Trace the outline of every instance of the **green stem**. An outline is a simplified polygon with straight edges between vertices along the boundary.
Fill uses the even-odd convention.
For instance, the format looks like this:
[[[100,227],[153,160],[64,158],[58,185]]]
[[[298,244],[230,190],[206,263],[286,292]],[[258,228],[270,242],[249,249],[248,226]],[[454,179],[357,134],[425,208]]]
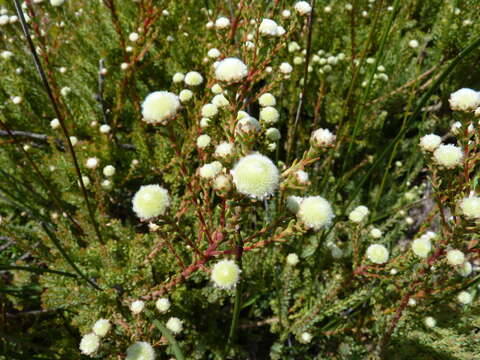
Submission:
[[[167,339],[171,346],[176,358],[176,360],[184,360],[185,358],[175,338],[165,325],[164,325],[158,320],[153,320],[153,324],[158,328],[166,339]]]
[[[233,312],[229,334],[227,345],[231,345],[235,339],[236,334],[236,330],[238,326],[240,312],[241,308],[241,304],[242,290],[241,282],[240,280],[236,287],[235,294],[234,307]],[[236,259],[239,267],[242,269],[243,241],[239,234],[237,237],[237,250]]]

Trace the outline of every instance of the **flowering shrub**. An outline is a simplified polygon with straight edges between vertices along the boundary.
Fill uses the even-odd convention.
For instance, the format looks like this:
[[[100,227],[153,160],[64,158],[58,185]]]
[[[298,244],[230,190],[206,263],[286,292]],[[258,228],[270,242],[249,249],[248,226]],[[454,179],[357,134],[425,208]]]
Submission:
[[[137,360],[144,359],[390,359],[475,358],[479,354],[477,288],[480,245],[479,137],[480,93],[473,74],[480,41],[480,25],[468,17],[479,10],[474,0],[452,6],[442,1],[339,1],[328,4],[318,1],[178,1],[13,1],[0,10],[1,66],[0,229],[2,303],[6,358],[76,359],[82,357]]]

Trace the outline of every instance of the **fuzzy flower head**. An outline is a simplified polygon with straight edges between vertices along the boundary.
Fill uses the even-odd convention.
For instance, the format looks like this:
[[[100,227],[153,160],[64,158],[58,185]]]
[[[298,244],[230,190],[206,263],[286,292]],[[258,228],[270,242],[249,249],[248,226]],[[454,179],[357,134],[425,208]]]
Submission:
[[[254,118],[246,114],[246,116],[242,116],[237,123],[235,131],[238,133],[251,134],[260,131],[261,127],[259,121]]]
[[[211,278],[213,282],[218,288],[226,290],[233,288],[237,284],[239,280],[241,271],[237,264],[232,260],[221,260],[215,264],[212,270],[211,274]]]
[[[218,108],[216,105],[209,103],[204,105],[203,104],[201,111],[201,115],[206,118],[210,118],[218,114]]]
[[[278,170],[274,163],[267,157],[261,154],[255,153],[244,157],[239,160],[231,172],[233,177],[233,181],[238,191],[245,195],[262,200],[268,196],[271,196],[279,186],[280,175]]]
[[[188,89],[183,89],[179,94],[179,98],[182,103],[183,103],[187,102],[191,100],[193,96],[193,92],[192,91]]]
[[[297,254],[295,253],[290,253],[289,255],[288,253],[286,260],[288,265],[293,266],[294,266],[299,263],[299,258]]]
[[[133,205],[133,209],[137,216],[141,219],[148,219],[163,215],[170,204],[170,199],[168,193],[168,191],[157,184],[147,185],[141,186],[134,196],[132,201]]]
[[[313,145],[319,147],[323,147],[332,145],[335,142],[336,136],[327,129],[326,129],[321,128],[316,130],[312,133],[312,137],[311,137]]]
[[[442,166],[448,169],[450,169],[460,165],[463,158],[463,153],[460,147],[450,144],[446,145],[441,145],[434,151],[433,155],[434,159],[438,165]]]
[[[473,299],[473,297],[469,292],[465,291],[461,291],[457,296],[457,298],[458,302],[464,305],[467,305],[471,303]]]
[[[277,122],[278,122],[280,116],[278,110],[275,108],[271,106],[265,106],[260,112],[260,120],[263,121],[268,124],[273,124]]]
[[[166,326],[173,334],[177,334],[181,332],[183,328],[183,322],[179,319],[176,317],[170,317],[166,324]]]
[[[80,342],[79,348],[82,354],[87,355],[91,355],[95,353],[98,349],[100,345],[100,337],[94,333],[90,333],[83,336]]]
[[[50,4],[55,7],[61,6],[65,1],[66,0],[50,0]]]
[[[313,338],[312,334],[311,334],[308,332],[303,332],[300,336],[300,338],[301,342],[306,344],[311,342]]]
[[[158,311],[162,313],[163,313],[167,312],[170,308],[171,304],[168,298],[160,298],[156,301],[155,305]]]
[[[145,99],[142,105],[142,112],[143,120],[151,124],[164,123],[176,114],[180,106],[180,102],[178,96],[170,92],[164,91],[157,91],[148,95]]]
[[[145,342],[136,342],[127,349],[127,355],[125,359],[126,360],[154,360],[156,356],[153,348],[149,343]]]
[[[264,107],[271,106],[275,106],[276,104],[276,100],[274,96],[270,93],[263,93],[259,98],[259,102],[260,106]]]
[[[262,35],[269,36],[278,36],[279,34],[278,30],[278,26],[276,22],[270,19],[263,19],[259,27],[259,31]]]
[[[205,179],[212,179],[222,171],[223,167],[223,166],[219,161],[215,161],[211,163],[208,163],[199,168],[199,176]]]
[[[231,182],[228,176],[224,175],[225,174],[221,174],[217,176],[216,176],[213,183],[213,188],[218,191],[229,191],[231,188]]]
[[[218,29],[224,29],[229,27],[230,25],[230,21],[228,18],[224,17],[219,17],[215,22],[215,27]]]
[[[480,92],[467,88],[462,88],[451,94],[449,100],[450,106],[452,110],[461,111],[473,111],[480,106]]]
[[[195,71],[189,71],[185,76],[184,81],[186,85],[191,86],[196,86],[200,85],[203,81],[203,78],[201,74]]]
[[[311,11],[312,9],[309,3],[305,1],[298,1],[294,6],[294,8],[297,13],[301,15],[308,15]]]
[[[229,82],[237,82],[241,80],[247,76],[248,72],[248,68],[240,59],[231,57],[230,58],[226,58],[222,60],[216,65],[215,70],[215,76],[217,80]]]
[[[95,322],[95,323],[92,328],[93,333],[100,337],[104,337],[110,330],[111,328],[111,324],[109,320],[105,319],[100,319]]]
[[[371,244],[367,249],[367,258],[372,262],[376,264],[383,264],[387,262],[389,257],[389,253],[385,246],[384,246],[380,244]]]
[[[442,140],[440,136],[433,134],[429,134],[424,136],[420,139],[420,145],[422,149],[428,151],[432,152],[436,150],[440,145]]]
[[[215,156],[218,158],[225,158],[233,154],[234,150],[234,145],[233,143],[225,142],[221,142],[220,144],[216,146],[215,151]]]
[[[436,326],[436,322],[435,318],[431,317],[427,317],[424,319],[424,323],[427,327],[432,328],[434,328]]]
[[[427,237],[423,237],[423,236],[413,241],[411,246],[413,251],[415,255],[421,258],[426,258],[430,252],[432,248],[431,242],[429,238]]]
[[[455,266],[462,265],[465,261],[465,256],[463,252],[459,250],[455,249],[451,250],[449,250],[446,255],[447,261],[450,265]]]
[[[198,137],[196,142],[197,146],[197,147],[202,149],[207,147],[211,142],[211,138],[210,136],[206,134],[203,134]]]
[[[327,200],[320,196],[310,196],[302,199],[299,205],[299,208],[297,214],[298,219],[307,227],[315,230],[319,230],[331,224],[331,222],[334,216],[332,208],[330,204]]]
[[[285,62],[284,62],[280,64],[279,69],[282,74],[286,75],[290,74],[293,70],[293,68],[289,63]]]
[[[460,208],[464,216],[471,219],[480,219],[480,197],[474,196],[472,196],[461,200],[460,204]]]
[[[215,96],[214,97],[212,100],[212,104],[213,104],[218,107],[225,107],[229,105],[229,102],[227,98],[222,94],[219,94]]]
[[[357,207],[354,210],[349,213],[349,220],[355,223],[359,223],[363,221],[369,214],[369,209],[365,206],[361,205]]]
[[[144,301],[138,300],[136,300],[130,304],[130,309],[133,314],[138,314],[142,312],[145,306],[145,305]]]

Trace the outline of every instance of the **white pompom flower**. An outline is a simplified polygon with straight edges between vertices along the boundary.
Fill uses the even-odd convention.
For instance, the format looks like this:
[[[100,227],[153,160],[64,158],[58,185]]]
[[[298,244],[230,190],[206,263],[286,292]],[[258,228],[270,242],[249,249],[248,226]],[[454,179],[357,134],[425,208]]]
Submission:
[[[462,265],[465,261],[465,256],[463,252],[457,249],[453,249],[448,251],[446,256],[447,260],[447,261],[450,265],[455,266]]]
[[[180,107],[180,102],[178,96],[170,92],[164,91],[157,91],[148,95],[145,99],[142,105],[142,114],[144,121],[151,124],[164,123],[170,118],[176,115],[177,112]]]
[[[372,262],[376,264],[383,264],[387,262],[389,257],[389,253],[387,249],[384,245],[378,244],[371,244],[367,249],[367,258]]]
[[[263,93],[259,98],[259,102],[260,106],[264,107],[271,106],[275,106],[276,104],[276,100],[274,96],[270,93]]]
[[[277,168],[273,162],[267,157],[258,153],[245,156],[239,160],[231,172],[233,177],[233,181],[238,191],[243,194],[253,198],[256,198],[261,200],[272,195],[277,189],[279,185],[280,176]]]
[[[130,309],[133,314],[138,314],[142,312],[145,306],[145,305],[144,301],[140,300],[136,300],[130,304]]]
[[[473,297],[469,292],[465,291],[461,291],[457,296],[457,298],[458,302],[464,305],[467,305],[471,303],[473,299]]]
[[[179,83],[184,81],[185,77],[186,76],[182,73],[178,72],[173,75],[172,80],[175,83]]]
[[[220,51],[216,48],[213,48],[208,51],[207,56],[211,58],[217,58],[221,55]]]
[[[153,348],[149,343],[145,342],[136,342],[127,349],[126,357],[125,360],[154,360],[156,356]]]
[[[193,92],[191,90],[187,89],[183,89],[179,94],[179,100],[183,103],[187,102],[191,100],[193,96]]]
[[[330,225],[334,216],[333,211],[331,205],[327,200],[320,196],[310,196],[302,199],[299,204],[299,208],[297,214],[298,219],[307,227],[315,230],[319,230]]]
[[[332,145],[335,141],[336,140],[336,136],[331,132],[327,129],[319,128],[321,129],[318,129],[313,132],[311,137],[313,145],[319,147],[323,147]]]
[[[480,106],[480,92],[474,90],[469,88],[462,88],[451,94],[449,100],[450,106],[452,110],[463,111],[473,111]]]
[[[203,79],[202,75],[198,72],[194,71],[189,71],[185,76],[184,81],[186,85],[191,86],[197,86],[203,83]]]
[[[50,0],[50,4],[53,6],[57,7],[63,5],[63,2],[64,4],[65,0]]]
[[[295,11],[299,14],[302,15],[306,15],[310,13],[312,9],[309,3],[305,1],[298,1],[294,6]]]
[[[427,257],[430,252],[432,248],[431,242],[429,238],[423,236],[414,240],[412,243],[411,248],[415,255],[421,258],[427,258]]]
[[[224,17],[219,17],[215,22],[215,27],[218,29],[225,29],[229,27],[230,25],[230,21],[228,18]]]
[[[434,151],[433,156],[437,164],[446,168],[449,169],[453,168],[461,164],[463,157],[463,152],[460,147],[456,146],[452,144],[445,145],[441,145]]]
[[[233,154],[234,150],[234,145],[233,143],[225,142],[221,142],[220,144],[216,146],[214,155],[219,158],[225,158]]]
[[[286,205],[288,210],[295,214],[299,211],[301,202],[302,202],[303,198],[298,196],[288,196],[286,200]]]
[[[237,264],[232,260],[221,260],[214,265],[212,269],[211,275],[211,279],[216,286],[221,289],[227,290],[233,288],[239,282],[240,276],[241,271]]]
[[[278,122],[280,115],[277,109],[271,106],[268,106],[263,108],[260,112],[260,120],[263,121],[268,124],[273,124],[277,122]]]
[[[93,355],[98,349],[100,345],[100,337],[94,333],[90,333],[83,336],[80,342],[79,348],[82,354],[87,355]]]
[[[114,175],[116,171],[115,167],[111,165],[108,165],[104,167],[103,172],[104,176],[109,177],[113,176]]]
[[[359,223],[363,221],[369,214],[369,209],[365,206],[361,205],[352,210],[349,214],[349,220],[355,223]]]
[[[229,102],[227,98],[222,94],[219,94],[215,96],[214,97],[212,100],[212,104],[213,104],[218,107],[225,107],[229,105]]]
[[[173,334],[177,334],[181,332],[183,328],[183,322],[179,319],[176,317],[170,317],[166,324],[166,326]]]
[[[277,23],[273,20],[269,19],[263,19],[259,27],[259,31],[262,35],[269,36],[277,36],[278,34],[278,27]]]
[[[92,158],[88,158],[85,165],[86,165],[86,167],[90,169],[94,169],[98,167],[99,163],[99,159],[95,157],[90,157]]]
[[[280,64],[279,69],[281,73],[286,75],[290,74],[293,70],[293,67],[289,64],[290,63],[284,62]]]
[[[374,238],[378,239],[382,237],[383,234],[381,230],[377,228],[372,228],[370,231],[370,235]]]
[[[460,208],[464,216],[468,218],[475,219],[480,219],[480,197],[475,196],[471,196],[460,201]]]
[[[427,327],[432,328],[434,328],[435,327],[437,322],[436,322],[435,318],[431,317],[427,317],[424,319],[424,323]]]
[[[222,171],[223,167],[223,165],[218,161],[214,161],[214,162],[206,164],[199,168],[199,176],[205,179],[212,179]]]
[[[207,147],[211,142],[211,138],[210,136],[206,134],[203,134],[198,137],[196,142],[197,146],[197,147],[202,149]]]
[[[216,105],[208,103],[210,104],[204,104],[201,110],[201,115],[206,118],[210,118],[213,117],[218,114],[218,108]]]
[[[155,305],[158,311],[162,313],[163,313],[167,312],[170,308],[171,304],[168,298],[160,298],[156,301]]]
[[[133,210],[139,218],[143,220],[153,218],[164,214],[170,203],[170,198],[166,189],[157,184],[153,184],[151,185],[147,185],[141,186],[134,196],[132,201],[133,205]]]
[[[433,152],[435,150],[440,146],[442,141],[440,136],[433,134],[429,134],[424,136],[420,139],[420,145],[422,149]]]
[[[111,324],[109,320],[105,319],[100,319],[96,321],[92,328],[93,332],[94,333],[98,336],[100,337],[104,337],[110,330],[111,328]]]
[[[245,78],[248,74],[248,69],[246,65],[240,59],[231,57],[230,58],[226,58],[222,60],[216,65],[215,70],[215,76],[217,80],[229,82],[237,82]]]

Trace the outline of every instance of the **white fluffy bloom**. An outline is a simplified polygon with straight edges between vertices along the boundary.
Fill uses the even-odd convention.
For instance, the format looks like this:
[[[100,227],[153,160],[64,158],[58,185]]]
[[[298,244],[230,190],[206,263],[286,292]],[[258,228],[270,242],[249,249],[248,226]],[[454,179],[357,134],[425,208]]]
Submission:
[[[358,223],[362,222],[369,214],[369,209],[366,207],[361,205],[357,207],[349,213],[349,220],[353,222]]]
[[[435,150],[439,147],[442,141],[440,136],[433,134],[429,134],[424,136],[420,139],[420,145],[422,149],[433,152]]]
[[[320,129],[315,130],[312,134],[312,141],[315,146],[320,147],[329,146],[333,144],[336,138],[336,136],[327,129],[320,128]]]
[[[171,304],[168,298],[160,298],[156,301],[155,305],[158,311],[162,313],[164,313],[168,311],[171,305]]]
[[[215,151],[215,156],[217,157],[224,158],[229,156],[233,154],[234,148],[234,144],[232,143],[227,142],[223,142],[216,146]]]
[[[56,118],[52,120],[51,119],[50,125],[52,129],[58,129],[56,128],[60,127],[60,121]]]
[[[312,9],[309,3],[305,1],[298,1],[294,6],[295,11],[301,15],[306,15],[310,13]]]
[[[236,132],[242,132],[248,134],[256,132],[258,132],[261,128],[260,124],[256,119],[252,117],[247,114],[247,116],[245,116],[241,117],[236,126]]]
[[[286,205],[289,211],[296,214],[299,210],[300,209],[300,205],[303,199],[302,197],[294,196],[288,196],[286,200]]]
[[[13,55],[14,54],[10,51],[2,51],[0,54],[1,57],[6,60],[10,59]]]
[[[147,185],[141,186],[134,196],[132,201],[133,205],[133,209],[137,216],[142,219],[147,219],[155,217],[164,214],[167,208],[170,204],[170,199],[167,190],[156,184],[151,185]]]
[[[467,261],[460,265],[457,270],[460,275],[464,277],[465,277],[469,276],[472,272],[473,268],[471,263]]]
[[[309,343],[312,341],[313,337],[309,332],[303,332],[300,336],[300,338],[301,342],[306,343],[304,344]]]
[[[429,238],[423,236],[414,240],[412,243],[411,248],[415,255],[421,258],[426,258],[430,252],[432,248],[431,242]]]
[[[186,76],[182,73],[178,72],[173,75],[172,80],[175,83],[179,83],[184,81],[185,77]]]
[[[298,183],[303,185],[308,184],[309,181],[309,177],[308,173],[302,170],[299,170],[294,173],[295,177]]]
[[[259,98],[259,102],[260,106],[265,107],[271,106],[275,106],[276,104],[276,100],[274,96],[270,93],[263,93]]]
[[[372,228],[370,232],[370,235],[374,238],[379,239],[377,238],[381,238],[382,234],[383,235],[381,230],[377,228]]]
[[[198,72],[194,71],[189,71],[185,76],[184,80],[185,84],[189,85],[190,86],[196,86],[200,85],[203,81],[203,79],[202,75]]]
[[[170,92],[164,91],[158,91],[151,93],[147,96],[142,104],[142,115],[144,120],[148,123],[154,124],[159,123],[163,123],[167,120],[175,115],[180,107],[180,103],[177,95]]]
[[[94,333],[90,333],[83,336],[80,342],[79,348],[82,354],[87,355],[91,355],[95,353],[98,349],[100,345],[100,337]]]
[[[282,13],[282,17],[285,18],[289,18],[291,16],[291,12],[288,10],[283,10]]]
[[[279,171],[273,162],[267,157],[261,154],[255,153],[244,157],[239,160],[231,172],[233,177],[233,181],[238,191],[253,198],[263,199],[268,196],[272,195],[278,187],[280,178]]]
[[[211,278],[214,284],[218,287],[222,289],[230,289],[234,287],[238,283],[240,276],[241,271],[237,264],[232,260],[222,260],[217,262],[212,269]]]
[[[448,263],[453,266],[462,265],[465,261],[465,256],[463,252],[459,250],[455,249],[448,251],[446,256],[447,260]]]
[[[113,176],[114,175],[116,171],[115,167],[111,165],[108,165],[104,167],[103,172],[104,176],[109,177]]]
[[[460,147],[450,144],[446,145],[441,145],[434,151],[433,155],[434,159],[438,164],[447,168],[453,168],[460,165],[463,158],[463,153]]]
[[[23,98],[20,96],[15,96],[12,98],[12,102],[17,105],[23,102]]]
[[[111,128],[110,126],[106,124],[102,124],[99,129],[101,133],[106,134],[110,132]]]
[[[166,326],[173,334],[177,334],[181,332],[183,328],[183,322],[179,319],[176,317],[170,317],[166,324]]]
[[[211,89],[211,91],[215,94],[219,94],[223,92],[223,91],[222,87],[218,84],[214,84]]]
[[[259,27],[259,31],[262,35],[271,36],[277,36],[278,34],[278,27],[277,23],[273,20],[269,19],[263,19]]]
[[[229,27],[230,25],[230,21],[228,18],[224,17],[219,17],[215,22],[215,27],[218,29],[224,29]]]
[[[193,92],[191,90],[187,89],[183,89],[179,94],[179,98],[182,103],[183,103],[187,102],[191,100],[193,96]]]
[[[56,6],[60,6],[66,1],[64,0],[50,0],[50,4],[53,6],[58,7]]]
[[[289,63],[285,62],[284,62],[280,64],[279,69],[282,74],[290,74],[292,72],[293,68]]]
[[[319,230],[331,224],[331,222],[334,216],[332,208],[330,204],[327,200],[320,196],[310,196],[302,199],[300,203],[299,208],[297,215],[298,219],[307,227],[315,230]]]
[[[276,128],[275,128],[271,127],[273,128],[268,128],[265,133],[266,138],[272,141],[276,141],[280,140],[281,136],[281,135],[280,131]]]
[[[149,343],[145,342],[136,342],[127,349],[127,352],[125,360],[154,360],[156,356],[153,348]]]
[[[464,215],[469,218],[475,219],[479,219],[480,217],[480,197],[475,196],[471,196],[460,201],[460,208],[463,214]]]
[[[231,183],[229,177],[223,174],[220,174],[216,176],[213,183],[213,188],[218,191],[229,191],[231,188]]]
[[[131,42],[135,42],[138,41],[139,37],[140,37],[138,33],[134,32],[133,32],[129,34],[129,39]]]
[[[142,312],[145,306],[145,304],[144,302],[140,300],[136,300],[130,304],[130,309],[133,314],[138,314]]]
[[[294,266],[299,263],[299,258],[297,254],[295,253],[290,253],[289,255],[288,253],[286,260],[288,265]]]
[[[380,244],[372,244],[367,248],[367,252],[366,252],[368,259],[372,262],[376,264],[383,264],[387,262],[389,257],[389,253],[385,246],[384,246]]]
[[[473,297],[469,292],[465,291],[461,291],[457,296],[457,298],[458,302],[464,305],[470,304],[472,302],[473,298]]]
[[[0,16],[0,26],[3,26],[9,23],[10,19],[10,17],[8,15],[4,14]]]
[[[94,157],[90,158],[88,158],[86,162],[86,167],[90,169],[95,169],[99,165],[99,161],[98,158]]]
[[[220,51],[216,48],[213,48],[208,51],[207,56],[211,58],[217,58],[221,55]]]
[[[222,94],[219,94],[215,96],[214,97],[212,100],[212,104],[216,105],[218,107],[224,107],[229,105],[229,102],[226,97]]]
[[[212,104],[206,104],[202,107],[201,112],[201,114],[203,117],[210,118],[218,114],[218,109],[216,105]]]
[[[450,106],[452,110],[463,111],[473,111],[480,106],[480,92],[474,90],[469,88],[462,88],[451,94],[449,100]]]
[[[215,70],[215,76],[217,80],[232,82],[237,82],[245,78],[248,74],[248,68],[240,59],[231,57],[230,58],[226,58],[222,60],[216,65]]]
[[[223,166],[220,162],[216,161],[214,161],[214,162],[206,164],[199,168],[199,173],[200,177],[207,179],[211,179],[213,178],[221,172],[223,168]]]
[[[69,139],[73,147],[74,146],[78,143],[78,138],[74,136],[70,136]]]
[[[280,115],[277,109],[271,106],[265,106],[260,112],[260,120],[261,120],[268,124],[273,124],[277,122],[278,122]]]
[[[411,39],[413,40],[410,40],[408,44],[409,46],[409,47],[413,48],[417,48],[419,46],[419,42],[415,39]]]
[[[210,144],[211,140],[211,138],[210,136],[206,134],[201,134],[197,139],[197,147],[201,148],[202,149],[206,147]]]
[[[435,318],[431,317],[427,317],[424,319],[424,323],[427,327],[432,328],[436,326],[436,322]]]
[[[100,319],[96,321],[92,328],[93,332],[98,336],[100,337],[104,337],[110,330],[111,328],[111,324],[109,320],[105,319]]]

